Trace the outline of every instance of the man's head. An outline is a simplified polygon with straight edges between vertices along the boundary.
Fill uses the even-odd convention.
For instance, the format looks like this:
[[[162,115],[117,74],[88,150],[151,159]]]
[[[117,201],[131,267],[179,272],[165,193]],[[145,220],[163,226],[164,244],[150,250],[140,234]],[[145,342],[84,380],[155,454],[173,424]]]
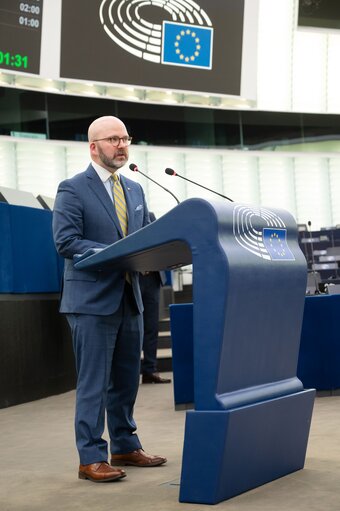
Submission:
[[[88,130],[88,138],[90,145],[90,152],[92,160],[105,168],[112,173],[123,166],[128,160],[129,153],[128,146],[131,141],[125,125],[121,120],[113,116],[103,116],[92,122]]]

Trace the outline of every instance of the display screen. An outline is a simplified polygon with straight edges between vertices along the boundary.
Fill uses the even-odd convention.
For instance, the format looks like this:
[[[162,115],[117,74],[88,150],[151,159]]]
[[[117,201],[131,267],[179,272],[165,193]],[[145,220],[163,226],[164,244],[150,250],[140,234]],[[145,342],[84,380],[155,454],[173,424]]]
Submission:
[[[28,0],[24,2],[17,0],[0,0],[0,68],[6,69],[18,72],[23,72],[39,74],[40,68],[41,27],[43,0]]]
[[[338,29],[340,28],[340,0],[299,0],[298,21],[298,26],[308,27]]]
[[[62,0],[61,52],[60,77],[147,87],[167,88],[177,90],[240,95],[243,30],[244,0],[169,0],[165,1],[155,0]]]

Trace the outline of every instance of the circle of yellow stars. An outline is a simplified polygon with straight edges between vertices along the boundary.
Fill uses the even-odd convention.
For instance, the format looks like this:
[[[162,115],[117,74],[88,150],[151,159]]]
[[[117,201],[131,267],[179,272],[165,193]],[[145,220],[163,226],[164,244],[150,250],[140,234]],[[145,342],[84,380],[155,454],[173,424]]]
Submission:
[[[271,247],[272,247],[273,251],[277,253],[278,255],[282,257],[286,255],[285,249],[278,234],[276,233],[272,233],[269,239]],[[274,247],[273,242],[274,240],[275,245]]]
[[[176,36],[176,40],[174,44],[176,53],[179,57],[179,59],[187,63],[192,62],[194,62],[197,57],[199,56],[201,48],[200,41],[195,32],[190,30],[191,29],[187,29],[185,30],[181,30],[179,34]],[[196,46],[194,47],[196,48],[194,52],[191,56],[184,55],[181,51],[180,49],[180,45],[181,39],[186,36],[191,36],[194,40]]]

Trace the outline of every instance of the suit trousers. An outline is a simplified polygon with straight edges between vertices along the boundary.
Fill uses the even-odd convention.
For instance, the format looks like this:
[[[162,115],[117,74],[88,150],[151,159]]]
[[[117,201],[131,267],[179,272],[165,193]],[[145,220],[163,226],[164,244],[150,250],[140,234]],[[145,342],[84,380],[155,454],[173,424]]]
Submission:
[[[157,351],[159,328],[159,312],[160,290],[160,278],[158,272],[150,272],[149,274],[140,276],[140,285],[144,309],[143,315],[144,323],[143,353],[142,370],[143,374],[147,373],[150,374],[157,371]]]
[[[133,416],[133,409],[138,390],[139,382],[143,324],[142,315],[138,313],[132,297],[131,286],[126,282],[123,298],[119,308],[115,313],[105,316],[81,314],[67,314],[67,319],[71,328],[76,365],[77,377],[75,426],[76,442],[81,464],[88,464],[108,460],[108,442],[102,437],[105,425],[105,411],[107,416],[107,423],[110,440],[110,453],[119,454],[131,452],[142,447],[135,431],[136,426]]]

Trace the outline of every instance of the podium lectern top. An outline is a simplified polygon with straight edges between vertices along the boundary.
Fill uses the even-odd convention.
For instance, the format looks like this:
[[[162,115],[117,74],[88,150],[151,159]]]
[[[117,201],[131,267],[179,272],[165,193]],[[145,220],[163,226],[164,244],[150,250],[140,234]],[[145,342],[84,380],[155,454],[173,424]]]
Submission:
[[[107,270],[111,268],[141,271],[162,270],[193,263],[194,396],[196,410],[219,410],[228,409],[296,392],[303,388],[296,375],[307,271],[305,259],[298,245],[297,228],[293,217],[287,211],[219,201],[208,201],[201,199],[188,199],[151,224],[99,252],[89,255],[85,254],[75,263],[76,269]]]

